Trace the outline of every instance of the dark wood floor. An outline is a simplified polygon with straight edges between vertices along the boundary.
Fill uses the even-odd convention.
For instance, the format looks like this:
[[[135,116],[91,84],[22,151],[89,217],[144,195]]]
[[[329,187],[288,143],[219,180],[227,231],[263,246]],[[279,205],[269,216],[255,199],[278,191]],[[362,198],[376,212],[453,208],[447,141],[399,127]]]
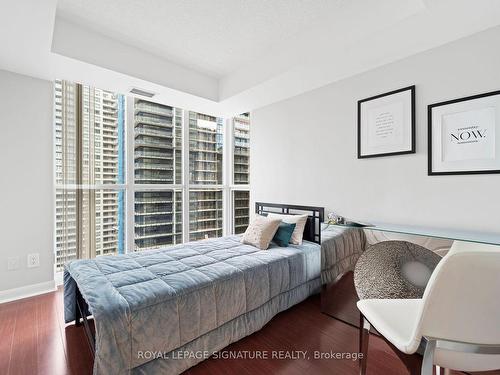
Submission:
[[[314,351],[358,352],[358,334],[356,329],[351,326],[320,313],[320,303],[319,296],[314,296],[300,304],[278,315],[260,331],[228,347],[224,351],[265,351],[269,353],[280,350],[289,351],[307,351],[310,358],[302,359],[235,360],[229,359],[209,359],[187,371],[188,375],[233,374],[243,375],[250,374],[357,374],[357,363],[351,360],[313,359]],[[82,327],[65,326],[63,319],[62,291],[55,292],[0,305],[0,374],[48,374],[52,375],[65,374],[83,375],[92,373],[92,358],[86,343]],[[373,336],[370,340],[368,373],[388,375],[405,374],[405,369],[391,350],[380,338]]]

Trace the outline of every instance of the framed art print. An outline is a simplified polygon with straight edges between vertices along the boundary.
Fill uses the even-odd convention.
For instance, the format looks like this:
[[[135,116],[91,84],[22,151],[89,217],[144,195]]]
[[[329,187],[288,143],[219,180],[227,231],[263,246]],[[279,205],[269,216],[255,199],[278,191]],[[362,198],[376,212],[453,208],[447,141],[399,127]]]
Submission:
[[[434,104],[428,106],[428,175],[474,174],[500,173],[500,90],[487,93],[453,100]]]
[[[415,85],[404,88],[358,101],[358,159],[365,158],[415,153]]]

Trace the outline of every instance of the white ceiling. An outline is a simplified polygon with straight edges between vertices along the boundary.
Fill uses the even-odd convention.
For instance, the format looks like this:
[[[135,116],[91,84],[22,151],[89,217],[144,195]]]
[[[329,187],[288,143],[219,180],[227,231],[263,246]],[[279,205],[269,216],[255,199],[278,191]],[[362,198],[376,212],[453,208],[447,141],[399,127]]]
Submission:
[[[86,28],[94,32],[100,33],[126,44],[142,49],[170,61],[217,78],[225,76],[238,68],[247,61],[265,53],[285,40],[330,18],[350,1],[342,0],[220,0],[214,1],[184,0],[58,0],[57,16]]]
[[[500,25],[500,0],[228,0],[58,0],[18,0],[0,2],[0,68],[49,80],[57,78],[73,80],[125,93],[133,86],[156,92],[155,101],[212,114],[229,115],[255,109],[398,60],[490,28]]]

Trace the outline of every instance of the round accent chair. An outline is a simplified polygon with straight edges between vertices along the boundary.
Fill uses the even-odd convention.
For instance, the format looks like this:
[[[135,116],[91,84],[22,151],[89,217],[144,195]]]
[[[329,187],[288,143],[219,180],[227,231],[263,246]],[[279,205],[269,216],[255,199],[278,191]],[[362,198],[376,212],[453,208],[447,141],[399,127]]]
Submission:
[[[407,299],[422,298],[427,283],[434,269],[442,258],[430,250],[418,245],[404,241],[385,241],[370,246],[359,258],[354,270],[354,283],[359,299]]]

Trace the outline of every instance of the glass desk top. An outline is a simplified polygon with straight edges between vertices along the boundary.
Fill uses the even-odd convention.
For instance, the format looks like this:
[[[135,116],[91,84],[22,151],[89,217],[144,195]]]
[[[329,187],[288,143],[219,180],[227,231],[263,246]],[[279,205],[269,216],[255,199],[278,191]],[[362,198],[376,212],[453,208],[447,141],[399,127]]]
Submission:
[[[376,223],[364,224],[361,228],[369,230],[379,231],[422,236],[470,242],[496,245],[500,246],[500,233],[473,231],[448,229],[431,227],[404,225],[385,223]],[[347,224],[335,224],[336,226],[349,227],[361,227],[358,225],[351,225]]]

